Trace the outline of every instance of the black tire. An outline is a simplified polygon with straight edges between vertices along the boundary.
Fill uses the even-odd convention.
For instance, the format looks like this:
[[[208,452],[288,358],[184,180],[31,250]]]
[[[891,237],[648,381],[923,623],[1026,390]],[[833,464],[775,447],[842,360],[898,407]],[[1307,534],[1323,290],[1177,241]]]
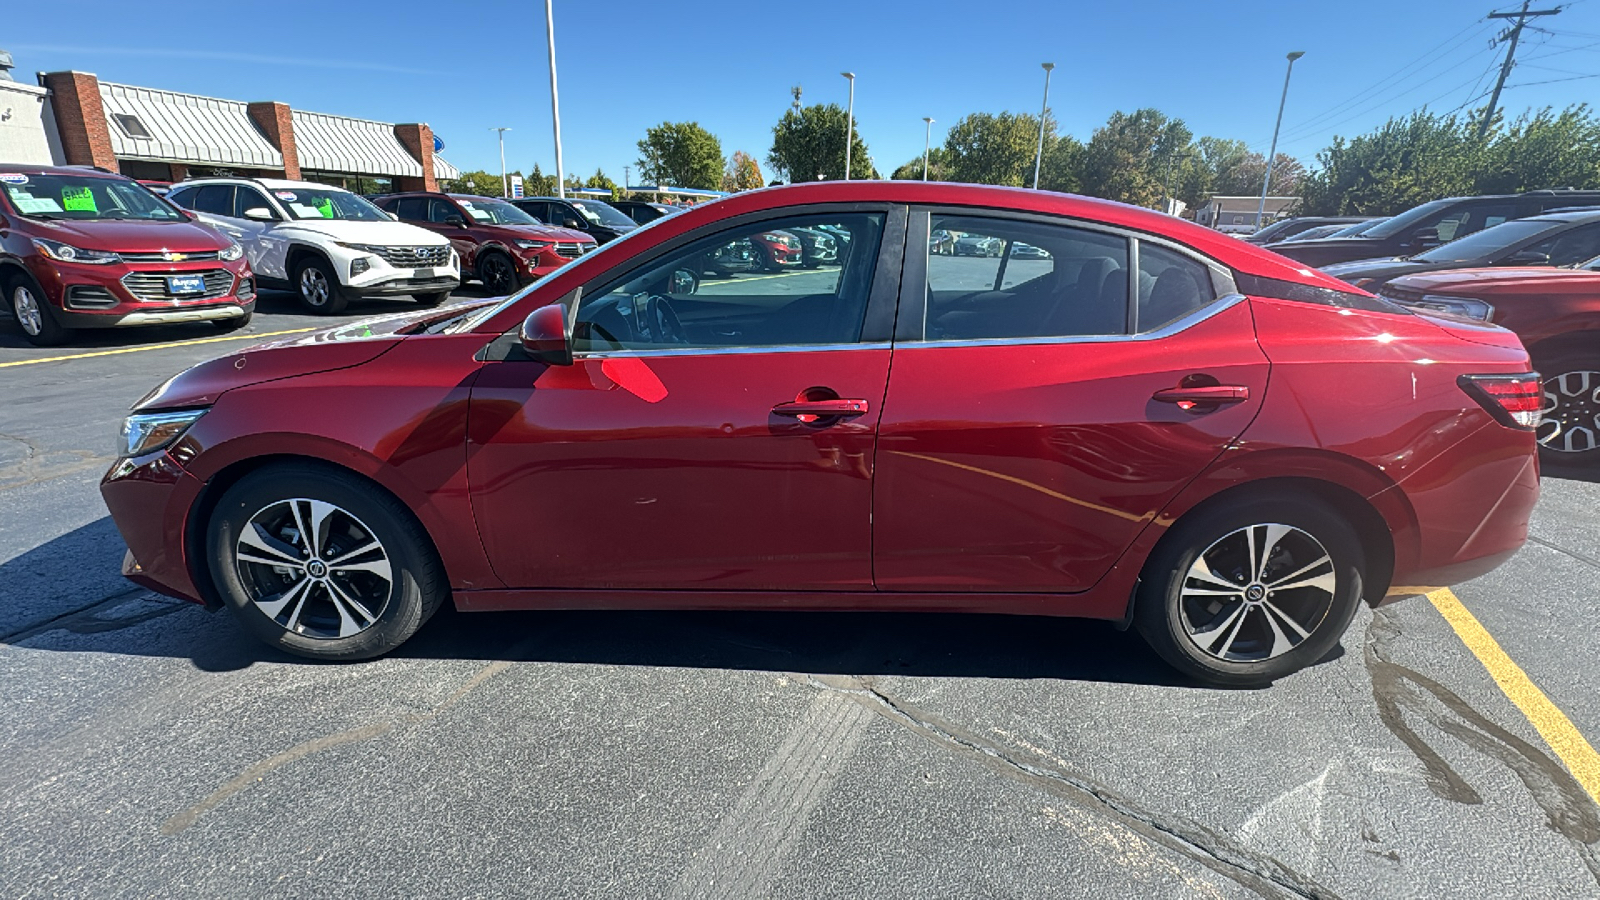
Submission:
[[[1225,501],[1184,518],[1165,536],[1144,567],[1135,601],[1134,624],[1153,649],[1172,666],[1194,680],[1225,687],[1260,687],[1322,660],[1335,646],[1348,626],[1362,595],[1365,560],[1359,537],[1344,518],[1312,497],[1245,497]],[[1238,589],[1232,597],[1205,596],[1207,578],[1192,575],[1202,554],[1206,554],[1205,570],[1224,579],[1215,583]],[[1266,545],[1270,535],[1276,539],[1248,583],[1240,582],[1251,566],[1245,562],[1249,539]],[[1325,553],[1329,562],[1288,578],[1320,555]],[[1289,526],[1291,533],[1268,532],[1274,526]],[[1284,587],[1272,593],[1264,589],[1275,581]],[[1318,580],[1317,586],[1295,586],[1306,580]],[[1285,627],[1283,619],[1299,623],[1297,629]],[[1246,600],[1246,589],[1262,596]],[[1325,590],[1328,575],[1332,577],[1332,590]],[[1200,645],[1210,641],[1210,652]]]
[[[336,315],[343,312],[349,303],[349,296],[344,290],[330,262],[323,257],[312,255],[305,255],[296,263],[293,273],[293,288],[302,305],[311,312],[321,315]]]
[[[479,255],[476,265],[476,274],[487,293],[497,296],[513,293],[517,288],[517,276],[514,264],[508,255],[499,251],[488,251]]]
[[[451,295],[450,291],[413,295],[413,298],[418,305],[425,308],[433,308],[443,304]]]
[[[1543,382],[1544,402],[1543,416],[1536,430],[1541,464],[1559,467],[1600,467],[1600,357],[1579,351],[1559,354],[1534,362]]]
[[[325,661],[352,661],[372,658],[391,651],[413,635],[439,608],[449,593],[443,567],[428,536],[409,510],[391,495],[345,471],[313,463],[289,463],[265,467],[241,479],[222,495],[207,526],[207,561],[217,591],[241,622],[267,644],[300,656]],[[298,526],[302,515],[316,515],[316,509],[301,500],[330,504],[338,510],[324,519],[313,560],[328,557],[319,577],[308,560],[299,569],[242,559],[240,554],[264,555],[239,545],[247,527],[259,542],[263,533],[279,535],[273,546],[293,551],[296,546],[271,527],[264,532],[250,523],[284,521]],[[373,553],[387,566],[388,579],[375,572],[341,571],[340,562],[357,569],[372,565]],[[347,635],[330,633],[346,620],[362,627]],[[370,539],[380,544],[375,552],[351,552]],[[285,598],[302,582],[308,584],[302,599]],[[267,610],[280,600],[286,603],[273,616]],[[338,587],[346,601],[336,604],[333,587]]]
[[[226,319],[212,320],[211,324],[220,331],[227,333],[238,331],[248,326],[253,318],[253,311],[246,313],[242,316]]]
[[[43,291],[31,277],[21,274],[14,274],[4,279],[4,293],[11,315],[25,338],[35,346],[57,346],[67,342],[71,337],[71,331],[59,323]]]

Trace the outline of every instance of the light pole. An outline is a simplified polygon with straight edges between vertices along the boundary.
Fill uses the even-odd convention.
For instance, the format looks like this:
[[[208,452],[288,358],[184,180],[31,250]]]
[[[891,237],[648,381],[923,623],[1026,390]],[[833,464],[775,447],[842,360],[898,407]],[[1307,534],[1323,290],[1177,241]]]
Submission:
[[[926,123],[923,180],[928,181],[929,161],[929,150],[931,142],[931,125],[935,120],[929,116],[922,119]]]
[[[546,0],[546,11],[552,108],[556,162],[557,197],[565,198],[560,126],[555,43],[553,25],[553,11],[552,0]]]
[[[624,193],[628,193],[628,188],[630,181],[630,175],[631,167],[625,165],[624,170],[624,180],[623,187]]]
[[[851,158],[851,150],[853,142],[853,100],[855,73],[846,71],[840,74],[849,80],[849,97],[847,111],[847,132],[845,170],[844,179],[848,181],[851,176],[850,168]]]
[[[1266,172],[1256,219],[1256,227],[1258,231],[1262,226],[1266,201],[1268,194],[1279,132],[1293,65],[1296,60],[1304,55],[1304,51],[1294,51],[1287,54],[1288,64],[1271,146],[1267,159]]]
[[[1048,93],[1051,73],[1054,67],[1054,63],[1046,62],[1041,64],[1046,73],[1043,104],[1042,109],[1033,183],[1033,189],[1037,190],[1042,159],[1042,150],[1045,133],[1045,122],[1048,105]]]
[[[508,131],[513,129],[506,127],[492,127],[487,130],[499,131],[499,144],[502,175],[502,181],[503,197],[509,197],[509,191],[504,152],[504,132]]]

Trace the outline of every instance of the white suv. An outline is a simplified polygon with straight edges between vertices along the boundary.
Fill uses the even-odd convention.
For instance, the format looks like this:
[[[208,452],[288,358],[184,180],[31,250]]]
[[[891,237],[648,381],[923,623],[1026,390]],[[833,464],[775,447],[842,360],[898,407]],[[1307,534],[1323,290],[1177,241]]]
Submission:
[[[443,302],[460,283],[460,259],[447,239],[428,230],[399,222],[357,194],[339,188],[307,182],[248,178],[206,178],[182,182],[171,189],[166,199],[197,214],[200,220],[216,227],[241,243],[261,286],[294,290],[308,309],[319,314],[339,314],[353,297],[411,295],[425,307]]]

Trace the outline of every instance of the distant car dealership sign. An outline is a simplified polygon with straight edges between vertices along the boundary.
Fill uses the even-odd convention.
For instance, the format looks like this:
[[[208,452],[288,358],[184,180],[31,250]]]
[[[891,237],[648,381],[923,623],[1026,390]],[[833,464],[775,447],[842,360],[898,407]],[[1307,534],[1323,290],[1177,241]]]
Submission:
[[[509,175],[510,183],[511,198],[520,198],[524,196],[524,185],[522,176],[518,175]]]
[[[434,134],[433,139],[433,152],[438,153],[442,152],[445,146],[445,145],[441,138]]]

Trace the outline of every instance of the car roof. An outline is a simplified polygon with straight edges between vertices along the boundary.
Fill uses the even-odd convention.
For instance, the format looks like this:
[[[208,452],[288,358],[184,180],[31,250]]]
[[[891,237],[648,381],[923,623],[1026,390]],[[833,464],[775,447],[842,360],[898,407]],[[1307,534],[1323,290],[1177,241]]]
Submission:
[[[347,189],[336,186],[313,182],[281,179],[255,178],[240,176],[213,176],[188,179],[173,185],[174,188],[208,184],[247,184],[266,188],[270,190],[295,189],[339,190],[349,192]]]
[[[1553,212],[1507,221],[1530,221],[1554,223],[1579,223],[1600,220],[1600,209],[1593,209],[1589,210],[1574,210],[1563,212]]]
[[[0,174],[72,175],[131,180],[121,174],[91,166],[57,166],[44,164],[0,163]]]

